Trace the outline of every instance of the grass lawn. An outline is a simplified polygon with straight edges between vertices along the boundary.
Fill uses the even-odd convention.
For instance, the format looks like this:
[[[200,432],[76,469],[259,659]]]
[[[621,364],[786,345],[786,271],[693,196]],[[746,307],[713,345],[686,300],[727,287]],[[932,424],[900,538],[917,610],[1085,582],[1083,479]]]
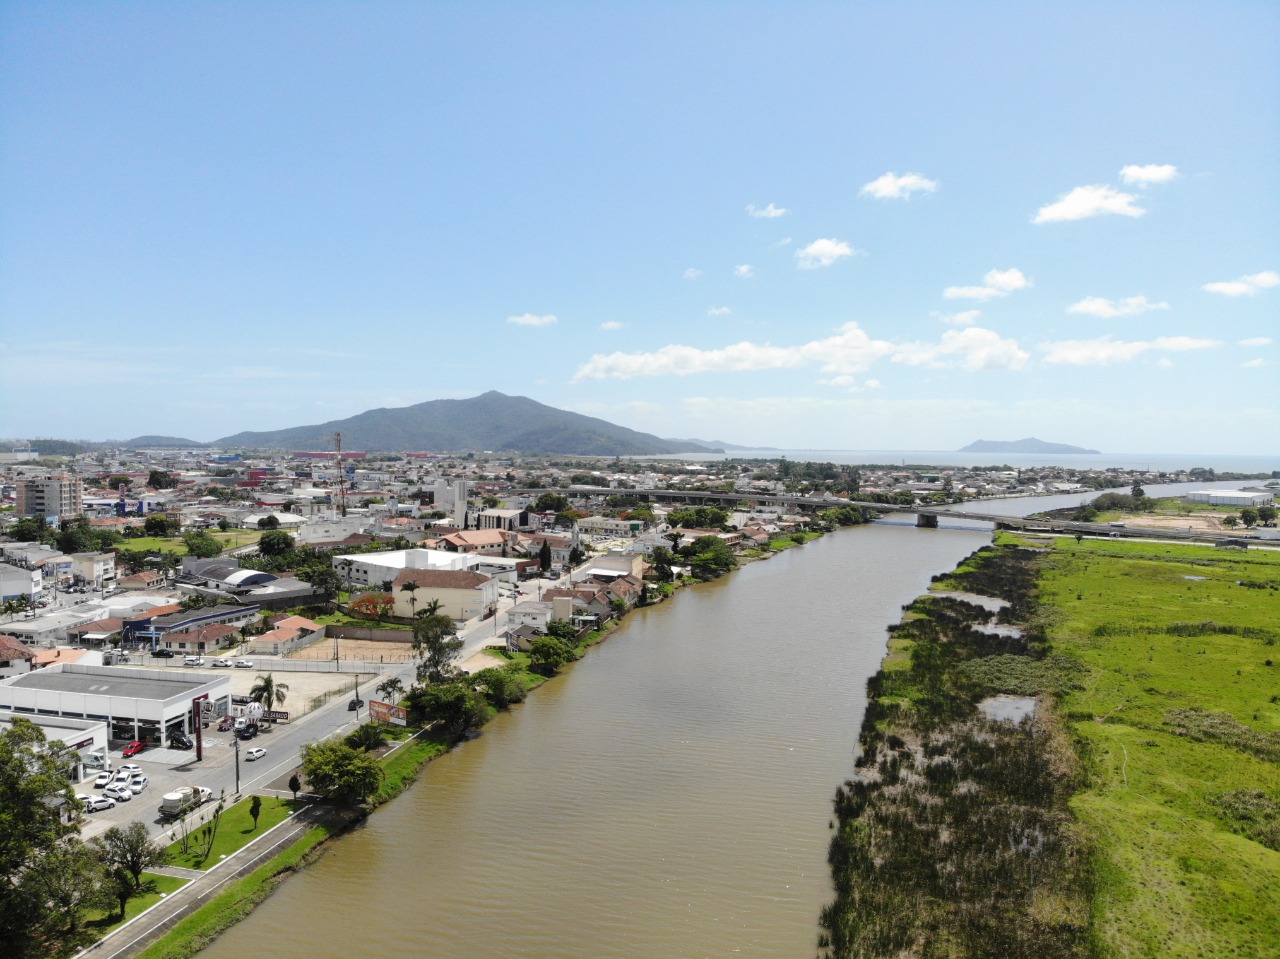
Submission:
[[[1096,850],[1095,926],[1103,956],[1280,957],[1280,852],[1254,840],[1218,805],[1224,794],[1258,790],[1280,803],[1280,765],[1269,750],[1280,750],[1280,564],[1280,553],[1223,551],[1205,547],[1062,538],[1046,559],[1039,594],[1055,651],[1075,656],[1090,668],[1082,689],[1065,697],[1062,705],[1089,774],[1087,786],[1073,799],[1073,809],[1090,834]],[[1175,709],[1228,714],[1234,739],[1206,727],[1195,738],[1177,734]]]
[[[183,887],[190,880],[144,872],[142,878],[144,892],[128,900],[124,917],[120,917],[114,908],[108,911],[98,910],[87,911],[84,915],[83,928],[97,938],[101,938],[123,923],[134,918],[166,896]]]
[[[286,819],[291,811],[302,807],[301,803],[275,797],[262,797],[262,806],[256,828],[249,811],[250,797],[246,798],[223,810],[212,846],[207,858],[203,855],[204,843],[198,836],[204,825],[194,827],[189,842],[190,852],[183,853],[181,839],[172,842],[168,848],[170,865],[194,869],[206,869],[211,868],[274,826]],[[207,815],[212,813],[215,804],[209,804],[201,809]],[[167,831],[166,835],[173,836],[178,835],[176,825]]]
[[[143,536],[123,539],[117,546],[122,549],[133,550],[145,550],[151,552],[169,552],[184,556],[188,553],[181,536],[169,537]],[[234,529],[223,532],[215,529],[208,532],[223,545],[224,549],[244,546],[258,542],[263,532],[259,530]]]
[[[796,542],[793,538],[793,533],[772,538],[769,542],[769,548],[776,551],[792,548],[801,544]],[[814,539],[820,538],[822,534],[815,532],[804,532],[797,535],[802,536],[805,542]]]

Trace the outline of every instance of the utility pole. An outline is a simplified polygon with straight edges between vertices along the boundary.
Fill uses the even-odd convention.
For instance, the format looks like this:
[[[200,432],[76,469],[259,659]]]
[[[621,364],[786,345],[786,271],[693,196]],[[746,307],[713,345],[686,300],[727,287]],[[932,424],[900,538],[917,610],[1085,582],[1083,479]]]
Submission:
[[[340,431],[334,434],[336,451],[335,460],[338,477],[339,512],[342,517],[346,517],[347,513],[345,482],[345,475],[342,463],[342,435]]]
[[[235,769],[236,787],[235,791],[237,795],[240,793],[240,742],[239,737],[233,729],[233,739],[235,751]]]

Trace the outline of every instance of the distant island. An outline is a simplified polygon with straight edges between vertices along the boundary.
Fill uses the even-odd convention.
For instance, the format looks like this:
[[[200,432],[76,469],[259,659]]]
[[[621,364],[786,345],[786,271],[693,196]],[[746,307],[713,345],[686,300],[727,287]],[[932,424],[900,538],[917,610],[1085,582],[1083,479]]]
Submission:
[[[1031,437],[1013,441],[999,441],[977,440],[957,452],[972,453],[1014,453],[1037,454],[1099,454],[1101,451],[1065,444],[1047,442]]]

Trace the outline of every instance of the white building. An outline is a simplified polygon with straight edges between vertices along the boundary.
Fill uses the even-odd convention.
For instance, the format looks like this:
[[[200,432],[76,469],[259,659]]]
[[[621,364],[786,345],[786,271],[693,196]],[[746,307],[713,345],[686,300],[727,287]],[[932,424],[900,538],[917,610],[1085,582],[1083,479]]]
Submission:
[[[23,597],[34,599],[41,591],[43,578],[40,569],[27,569],[0,562],[0,602]]]
[[[102,667],[67,664],[48,667],[0,682],[0,708],[18,715],[28,714],[77,720],[105,722],[111,740],[152,742],[165,741],[172,732],[193,733],[200,722],[201,700],[211,701],[214,713],[225,713],[230,702],[230,680],[224,675],[124,667]]]
[[[1184,494],[1183,499],[1189,503],[1197,503],[1236,508],[1249,506],[1256,507],[1270,505],[1274,502],[1274,491],[1242,488],[1241,490],[1210,490],[1194,491]]]
[[[405,569],[467,570],[475,567],[479,560],[477,556],[471,554],[425,549],[411,549],[363,554],[352,554],[333,556],[332,566],[345,583],[349,581],[353,587],[368,587],[381,588],[383,583],[394,579]]]

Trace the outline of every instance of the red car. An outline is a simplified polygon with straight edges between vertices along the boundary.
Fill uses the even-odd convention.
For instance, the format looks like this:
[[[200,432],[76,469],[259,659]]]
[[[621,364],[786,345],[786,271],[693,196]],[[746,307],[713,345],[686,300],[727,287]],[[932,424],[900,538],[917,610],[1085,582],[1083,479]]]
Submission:
[[[146,747],[146,743],[141,741],[132,741],[122,750],[122,757],[132,757],[142,752]]]

